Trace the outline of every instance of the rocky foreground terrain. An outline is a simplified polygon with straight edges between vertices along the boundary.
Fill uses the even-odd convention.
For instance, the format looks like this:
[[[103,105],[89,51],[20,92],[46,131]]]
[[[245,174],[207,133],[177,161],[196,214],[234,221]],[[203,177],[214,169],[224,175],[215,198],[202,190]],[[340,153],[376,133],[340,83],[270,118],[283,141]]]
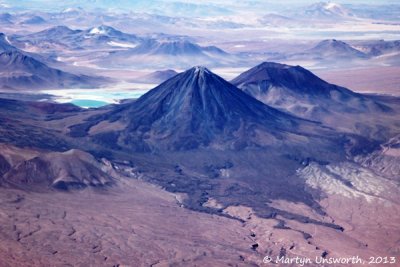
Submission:
[[[220,214],[191,211],[184,206],[185,194],[168,192],[141,180],[141,173],[135,178],[117,175],[104,163],[105,172],[111,173],[117,185],[104,188],[88,189],[69,192],[58,191],[38,192],[6,188],[0,189],[2,209],[0,215],[0,253],[3,266],[119,266],[185,266],[270,266],[261,262],[265,256],[314,257],[327,254],[331,257],[344,257],[358,255],[367,260],[372,256],[389,255],[399,255],[398,238],[400,232],[398,228],[400,209],[397,190],[393,182],[382,183],[385,179],[378,180],[372,175],[348,176],[350,180],[357,181],[357,189],[346,188],[335,179],[334,171],[341,172],[340,166],[324,172],[311,165],[301,171],[300,176],[307,177],[312,188],[321,186],[326,193],[320,204],[326,215],[319,214],[306,205],[283,200],[272,200],[267,206],[301,215],[320,222],[334,223],[343,227],[343,232],[323,225],[300,221],[278,215],[271,218],[262,218],[250,207],[238,204],[225,207],[212,197],[203,205],[221,209]],[[371,184],[368,178],[376,182]]]

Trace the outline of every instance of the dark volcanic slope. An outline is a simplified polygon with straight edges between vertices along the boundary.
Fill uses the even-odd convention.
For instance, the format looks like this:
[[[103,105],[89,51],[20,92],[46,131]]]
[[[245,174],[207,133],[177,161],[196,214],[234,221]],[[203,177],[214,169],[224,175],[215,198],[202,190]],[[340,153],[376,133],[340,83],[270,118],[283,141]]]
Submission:
[[[365,110],[367,109],[366,103],[360,102],[359,105],[350,101],[360,100],[364,100],[362,95],[357,94],[345,88],[335,85],[327,83],[309,71],[299,66],[291,66],[277,63],[265,62],[257,66],[248,70],[232,80],[232,84],[237,86],[247,93],[253,96],[266,104],[285,109],[297,114],[303,114],[311,113],[317,109],[323,108],[323,104],[332,105],[332,103],[339,105],[343,112]]]
[[[75,114],[81,110],[80,108],[69,104],[57,104],[38,102],[30,102],[6,99],[0,99],[0,143],[12,144],[21,147],[30,147],[46,149],[54,151],[62,151],[67,150],[70,146],[63,135],[56,129],[46,129],[46,121],[59,118],[64,118]]]
[[[310,133],[316,134],[321,130],[316,124],[296,118],[292,116],[265,105],[257,100],[246,94],[207,69],[202,67],[195,67],[168,80],[146,94],[133,103],[119,105],[110,112],[98,117],[93,117],[86,123],[72,127],[72,136],[85,135],[91,127],[102,122],[115,123],[124,126],[117,131],[113,130],[96,134],[94,138],[102,144],[115,145],[137,151],[149,151],[154,149],[183,150],[209,146],[220,147],[228,147],[235,149],[250,146],[262,146],[275,144],[282,139],[289,142],[294,141],[289,139],[292,134],[306,135]]]
[[[318,77],[311,72],[299,66],[291,66],[277,63],[265,62],[243,73],[236,78],[232,80],[232,83],[264,103],[304,117],[316,119],[320,116],[326,115],[332,112],[337,111],[343,113],[348,113],[386,111],[385,106],[378,103],[370,98],[360,94],[355,93],[346,88],[328,83]]]
[[[373,125],[377,122],[367,121],[371,118],[383,118],[382,116],[394,117],[390,107],[375,97],[355,93],[346,88],[331,84],[326,82],[307,70],[299,66],[292,66],[275,63],[265,62],[243,73],[233,80],[232,83],[240,88],[244,91],[266,104],[287,112],[306,118],[323,122],[330,126],[336,126],[340,124],[342,130],[346,129],[350,131],[369,135],[368,131],[363,131],[361,126],[355,125],[362,122],[366,125]],[[363,118],[360,116],[367,116]]]
[[[241,87],[248,86],[252,84],[259,85],[260,93],[263,88],[266,92],[269,86],[276,86],[285,87],[299,93],[304,93],[314,95],[329,95],[332,90],[341,90],[349,94],[353,93],[350,91],[328,83],[320,79],[309,71],[299,66],[293,66],[271,62],[264,62],[248,70],[232,80],[232,84]],[[251,89],[246,87],[245,90]],[[259,82],[265,82],[262,84]]]
[[[265,62],[257,66],[248,70],[232,80],[232,83],[250,95],[256,98],[266,104],[300,115],[310,118],[315,118],[316,113],[324,113],[329,112],[329,107],[342,110],[340,112],[353,112],[367,109],[368,108],[362,96],[342,87],[328,83],[322,80],[309,71],[299,66],[291,66],[277,63]]]

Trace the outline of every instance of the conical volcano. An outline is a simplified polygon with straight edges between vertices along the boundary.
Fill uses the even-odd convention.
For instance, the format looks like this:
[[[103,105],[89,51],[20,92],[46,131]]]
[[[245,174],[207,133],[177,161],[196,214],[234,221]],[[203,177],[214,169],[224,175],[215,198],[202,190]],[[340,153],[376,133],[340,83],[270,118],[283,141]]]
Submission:
[[[266,104],[278,109],[309,119],[316,120],[321,120],[328,115],[335,113],[348,113],[371,112],[381,111],[383,107],[377,104],[368,97],[356,93],[346,88],[331,84],[321,79],[309,71],[301,67],[269,62],[265,62],[250,69],[231,81],[236,86],[245,92]]]
[[[306,69],[300,66],[293,66],[271,62],[264,62],[260,64],[239,75],[239,76],[232,80],[232,84],[233,84],[244,90],[251,95],[266,94],[270,88],[284,88],[293,93],[312,96],[329,97],[332,92],[335,91],[349,96],[351,95],[356,95],[348,89],[331,84],[321,79]]]
[[[245,94],[229,83],[220,77],[214,74],[206,68],[202,67],[195,67],[167,81],[149,92],[139,99],[131,108],[138,112],[142,113],[139,120],[134,119],[135,125],[139,125],[157,122],[161,128],[173,126],[176,127],[180,125],[190,126],[190,131],[196,131],[205,126],[209,130],[221,130],[228,126],[237,125],[238,120],[258,121],[268,118],[271,123],[279,121],[283,124],[290,122],[290,117],[286,118],[286,116],[280,112],[267,106]]]
[[[118,105],[111,111],[99,116],[91,118],[85,126],[79,125],[72,127],[72,135],[82,135],[82,129],[97,133],[93,137],[103,144],[108,143],[112,146],[116,144],[122,147],[128,147],[135,150],[146,151],[155,149],[170,150],[185,150],[211,146],[216,147],[233,148],[264,145],[273,143],[278,139],[282,140],[286,134],[298,133],[303,128],[315,127],[316,124],[302,120],[270,107],[250,96],[204,67],[195,67],[166,81],[144,95],[135,102]],[[103,121],[115,124],[116,127],[106,127],[106,129],[120,129],[118,130],[102,130],[100,126],[90,129]]]

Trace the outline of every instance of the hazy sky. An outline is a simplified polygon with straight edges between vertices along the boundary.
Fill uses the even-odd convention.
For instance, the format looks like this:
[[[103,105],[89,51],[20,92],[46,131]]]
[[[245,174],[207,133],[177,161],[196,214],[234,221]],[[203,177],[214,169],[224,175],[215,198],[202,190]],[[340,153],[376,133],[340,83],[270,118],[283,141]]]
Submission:
[[[86,9],[97,8],[130,10],[144,12],[151,12],[158,11],[166,13],[177,11],[179,16],[194,9],[200,15],[202,11],[204,14],[211,13],[210,15],[247,12],[261,12],[286,9],[303,5],[309,5],[319,1],[307,0],[244,0],[240,1],[228,0],[208,0],[204,1],[192,0],[68,0],[61,1],[53,0],[0,0],[3,7],[1,9],[5,10],[5,7],[20,9],[33,9],[38,10],[42,9],[47,11],[52,10],[57,11],[71,7],[82,7]],[[376,5],[391,4],[399,4],[399,0],[336,0],[332,2],[344,4],[372,4]]]

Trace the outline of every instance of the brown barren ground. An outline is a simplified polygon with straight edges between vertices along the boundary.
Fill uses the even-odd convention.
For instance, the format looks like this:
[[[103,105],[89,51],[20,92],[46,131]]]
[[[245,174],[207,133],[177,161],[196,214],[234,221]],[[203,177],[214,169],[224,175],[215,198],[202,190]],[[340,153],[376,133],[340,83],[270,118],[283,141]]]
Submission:
[[[352,199],[337,195],[329,195],[321,201],[329,215],[325,216],[316,213],[305,205],[282,201],[276,201],[270,204],[277,208],[283,208],[321,221],[337,223],[345,228],[344,233],[327,227],[285,219],[279,216],[273,219],[259,218],[250,208],[242,206],[232,206],[225,209],[224,213],[243,220],[243,222],[233,219],[188,210],[180,206],[181,196],[166,192],[157,187],[141,181],[124,179],[120,181],[119,185],[107,191],[94,191],[90,189],[68,193],[61,192],[33,193],[10,189],[0,189],[1,208],[0,215],[0,250],[1,266],[199,266],[296,266],[298,265],[278,264],[270,265],[262,263],[262,258],[268,255],[275,259],[281,254],[289,258],[306,257],[313,259],[327,253],[328,257],[345,257],[358,256],[367,261],[374,256],[388,257],[393,256],[400,260],[399,240],[400,206],[394,202],[378,201],[367,202],[364,198]],[[279,220],[284,221],[287,229],[276,229]],[[302,233],[308,233],[312,236],[305,239]],[[259,244],[256,250],[251,249],[252,244]],[[214,201],[211,205],[219,205]]]
[[[325,69],[315,70],[314,73],[323,79],[331,83],[332,83],[349,88],[354,91],[362,93],[369,93],[388,94],[398,96],[400,96],[400,67],[394,66],[386,67],[376,67],[355,69],[351,69],[329,70]]]
[[[127,180],[122,187],[114,188],[107,192],[95,192],[90,190],[68,193],[59,192],[41,193],[30,193],[9,189],[0,189],[1,208],[0,215],[0,266],[150,266],[226,266],[230,263],[235,263],[235,266],[254,266],[261,263],[262,257],[251,249],[252,242],[249,230],[243,227],[239,221],[209,214],[193,212],[180,206],[175,195],[166,192],[156,187],[137,180]]]

